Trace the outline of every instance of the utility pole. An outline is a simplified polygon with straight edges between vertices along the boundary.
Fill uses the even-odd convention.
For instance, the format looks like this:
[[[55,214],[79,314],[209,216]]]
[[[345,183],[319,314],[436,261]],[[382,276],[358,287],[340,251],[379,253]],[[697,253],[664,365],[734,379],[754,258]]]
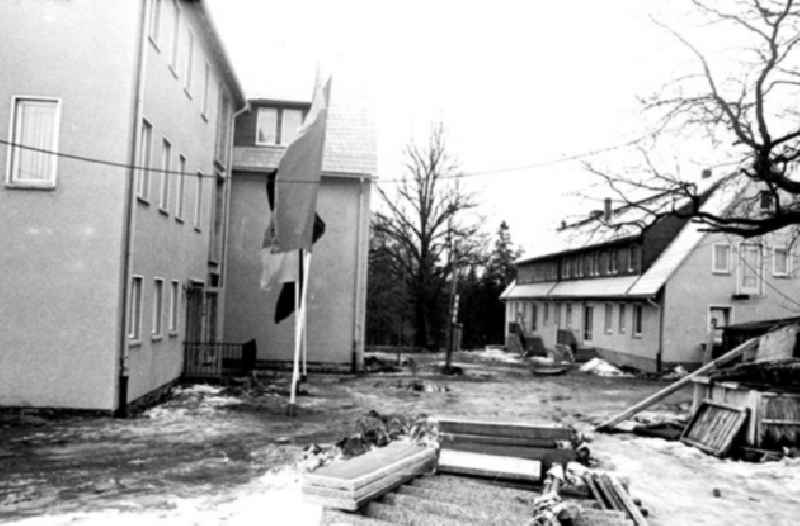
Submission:
[[[444,374],[451,374],[452,368],[452,356],[455,350],[455,329],[457,321],[458,313],[457,276],[457,263],[458,259],[456,251],[456,242],[453,230],[453,215],[452,212],[448,220],[449,240],[449,257],[451,269],[451,279],[449,323],[449,338],[445,361]],[[458,197],[459,187],[459,177],[455,178],[455,196]]]

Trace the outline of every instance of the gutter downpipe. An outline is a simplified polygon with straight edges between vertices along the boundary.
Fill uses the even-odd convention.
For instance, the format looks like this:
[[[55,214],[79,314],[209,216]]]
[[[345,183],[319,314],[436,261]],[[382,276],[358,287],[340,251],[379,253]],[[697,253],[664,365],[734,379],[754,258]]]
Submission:
[[[136,62],[134,78],[135,91],[133,100],[132,125],[133,136],[130,143],[129,156],[129,168],[125,188],[125,205],[123,219],[120,296],[118,308],[119,312],[118,352],[119,354],[116,416],[122,418],[128,417],[127,404],[129,379],[127,330],[128,320],[127,303],[133,256],[134,200],[133,196],[136,172],[134,168],[135,164],[144,93],[145,61],[145,22],[147,18],[148,3],[143,2],[140,12],[138,42],[139,46]]]
[[[664,303],[663,298],[660,304],[656,302],[651,298],[648,297],[646,301],[651,305],[659,309],[659,340],[656,358],[656,372],[661,372],[662,368],[663,338],[664,338]]]
[[[363,328],[364,322],[362,316],[365,313],[361,306],[362,302],[362,296],[361,291],[365,278],[364,274],[366,265],[361,261],[365,259],[364,244],[364,239],[366,230],[362,224],[368,217],[364,210],[365,201],[364,198],[364,186],[370,184],[370,178],[362,176],[358,178],[359,183],[358,216],[356,236],[356,274],[354,282],[354,312],[353,341],[351,359],[351,372],[355,373],[359,370],[358,363],[358,351],[363,342]]]

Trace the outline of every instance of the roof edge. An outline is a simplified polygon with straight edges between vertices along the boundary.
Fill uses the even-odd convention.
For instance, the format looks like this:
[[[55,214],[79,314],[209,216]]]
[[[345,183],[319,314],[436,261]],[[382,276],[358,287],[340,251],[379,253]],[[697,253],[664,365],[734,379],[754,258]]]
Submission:
[[[198,0],[197,3],[201,18],[206,24],[210,38],[214,47],[224,74],[233,86],[234,90],[233,95],[239,107],[243,107],[247,103],[242,86],[236,74],[231,61],[208,8],[207,4],[207,0]]]

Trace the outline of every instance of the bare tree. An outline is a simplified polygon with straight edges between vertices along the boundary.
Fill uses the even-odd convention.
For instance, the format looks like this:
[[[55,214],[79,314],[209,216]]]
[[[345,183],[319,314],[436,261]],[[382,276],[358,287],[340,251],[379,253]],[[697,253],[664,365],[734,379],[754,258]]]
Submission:
[[[472,196],[459,189],[454,180],[458,175],[457,165],[447,151],[442,123],[433,127],[426,145],[422,147],[410,143],[405,150],[405,164],[406,174],[391,195],[379,187],[385,210],[374,214],[373,230],[391,241],[386,244],[399,279],[407,279],[408,293],[412,304],[416,346],[429,348],[438,346],[441,341],[442,307],[446,298],[446,282],[456,265],[446,257],[451,238],[464,240],[463,246],[469,246],[467,242],[478,230],[477,225],[468,221],[464,213],[475,206]]]
[[[753,237],[800,223],[800,184],[795,171],[800,160],[800,114],[797,103],[800,87],[797,46],[800,41],[800,7],[795,0],[691,0],[692,4],[711,26],[730,26],[736,33],[737,41],[749,43],[741,54],[738,71],[717,70],[707,54],[676,30],[658,21],[653,21],[672,35],[695,56],[699,71],[672,80],[658,93],[644,101],[646,113],[657,118],[651,150],[638,143],[641,161],[632,171],[607,170],[590,163],[583,164],[589,171],[602,178],[625,204],[645,208],[653,200],[641,199],[642,195],[673,195],[689,205],[678,210],[647,210],[654,215],[673,213],[692,217],[707,225],[707,230]],[[661,135],[676,130],[680,133],[695,131],[712,140],[715,147],[724,149],[731,161],[724,166],[738,179],[758,182],[758,192],[743,195],[734,210],[723,213],[701,209],[703,197],[696,184],[680,175],[679,170],[663,168],[652,156]],[[752,213],[758,207],[759,214]]]

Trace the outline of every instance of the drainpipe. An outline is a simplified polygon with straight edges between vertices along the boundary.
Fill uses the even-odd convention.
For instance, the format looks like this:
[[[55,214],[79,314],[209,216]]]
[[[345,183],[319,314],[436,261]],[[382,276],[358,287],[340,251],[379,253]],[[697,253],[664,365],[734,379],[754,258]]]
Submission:
[[[663,338],[664,340],[664,300],[660,304],[652,300],[652,298],[647,298],[647,302],[651,305],[659,309],[659,337],[658,348],[656,358],[656,366],[657,372],[661,372],[662,368]]]
[[[147,16],[147,3],[143,2],[140,9],[138,39],[138,51],[136,59],[134,78],[134,91],[131,128],[132,134],[129,149],[129,167],[125,187],[125,204],[123,216],[123,227],[121,249],[120,295],[118,304],[119,318],[118,345],[118,379],[117,392],[118,396],[116,416],[123,418],[128,416],[127,406],[129,377],[128,358],[128,337],[127,330],[128,322],[127,301],[129,293],[130,277],[132,273],[134,217],[134,195],[136,154],[140,128],[144,90],[145,66],[145,23]]]
[[[364,193],[365,180],[368,185],[369,178],[359,177],[358,219],[356,226],[356,248],[355,252],[356,262],[356,274],[354,282],[354,314],[353,337],[351,360],[351,370],[354,374],[357,370],[358,350],[361,344],[363,329],[363,310],[361,307],[362,294],[361,293],[364,269],[364,243],[363,239],[365,230],[362,224],[365,220],[364,205]]]

